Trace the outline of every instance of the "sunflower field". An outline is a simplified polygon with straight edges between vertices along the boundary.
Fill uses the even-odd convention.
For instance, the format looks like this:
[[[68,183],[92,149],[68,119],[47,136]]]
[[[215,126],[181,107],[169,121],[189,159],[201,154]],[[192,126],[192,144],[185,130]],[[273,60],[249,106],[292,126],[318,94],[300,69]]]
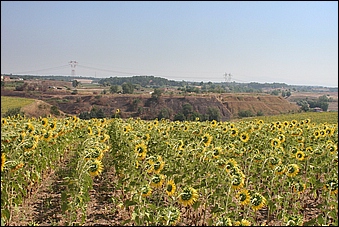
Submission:
[[[121,118],[81,120],[75,116],[59,119],[50,117],[30,118],[20,116],[2,118],[1,127],[1,225],[8,225],[12,221],[15,210],[37,191],[44,180],[53,172],[62,170],[62,178],[59,183],[61,188],[59,206],[66,225],[86,225],[88,216],[87,209],[90,201],[94,183],[110,179],[110,183],[105,190],[116,192],[107,200],[114,208],[112,214],[123,217],[118,225],[206,225],[221,226],[280,225],[287,226],[338,225],[338,133],[337,112],[331,115],[318,113],[317,120],[313,121],[312,115],[295,115],[290,119],[256,118],[231,122],[203,121],[184,121],[125,119]]]

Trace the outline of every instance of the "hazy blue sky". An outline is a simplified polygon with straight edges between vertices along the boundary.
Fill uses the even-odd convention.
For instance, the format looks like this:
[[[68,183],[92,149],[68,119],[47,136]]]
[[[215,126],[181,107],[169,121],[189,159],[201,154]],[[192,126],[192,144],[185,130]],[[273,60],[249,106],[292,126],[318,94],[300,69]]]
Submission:
[[[223,1],[209,2],[153,1],[143,2],[115,1],[109,2],[67,1],[42,2],[1,1],[1,73],[44,75],[71,75],[70,61],[78,61],[75,69],[76,75],[103,77],[118,76],[151,75],[174,80],[223,82],[225,73],[232,75],[231,81],[240,82],[279,82],[296,85],[314,85],[338,87],[338,1],[265,2]]]

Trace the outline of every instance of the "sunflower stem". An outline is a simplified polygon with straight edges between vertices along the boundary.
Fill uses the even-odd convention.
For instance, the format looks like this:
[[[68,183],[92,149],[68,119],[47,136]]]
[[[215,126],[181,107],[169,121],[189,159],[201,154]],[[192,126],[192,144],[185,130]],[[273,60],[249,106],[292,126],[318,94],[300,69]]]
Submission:
[[[226,213],[228,213],[228,202],[229,196],[231,189],[231,185],[233,184],[230,184],[226,199],[226,206],[225,204],[226,208],[225,206]]]

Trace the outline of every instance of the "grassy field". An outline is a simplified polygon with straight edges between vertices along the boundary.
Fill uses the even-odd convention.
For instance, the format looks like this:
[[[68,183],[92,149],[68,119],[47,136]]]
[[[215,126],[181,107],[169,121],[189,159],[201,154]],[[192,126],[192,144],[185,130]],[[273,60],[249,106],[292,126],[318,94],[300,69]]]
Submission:
[[[17,97],[13,97],[1,96],[1,117],[5,113],[10,109],[16,108],[20,108],[32,103],[33,101],[34,103],[34,99],[23,98]]]

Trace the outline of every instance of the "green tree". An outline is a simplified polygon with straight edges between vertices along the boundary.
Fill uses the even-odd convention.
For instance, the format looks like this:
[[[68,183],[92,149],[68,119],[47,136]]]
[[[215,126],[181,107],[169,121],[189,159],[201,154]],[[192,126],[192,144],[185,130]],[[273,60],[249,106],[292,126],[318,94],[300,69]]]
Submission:
[[[128,82],[123,84],[122,85],[122,89],[124,94],[133,94],[134,90],[134,85],[132,83]]]
[[[309,103],[305,100],[298,100],[296,104],[301,107],[301,110],[306,112],[310,110]]]
[[[211,121],[213,120],[220,121],[221,117],[221,115],[219,109],[218,109],[214,107],[209,107],[207,111],[207,113],[209,117],[208,121],[209,120]]]
[[[75,80],[72,81],[72,85],[74,88],[79,87],[77,86],[81,83],[79,81]]]
[[[161,109],[158,115],[158,119],[170,119],[170,110],[168,108],[164,108],[162,109]]]
[[[111,85],[110,88],[110,93],[113,93],[111,94],[116,93],[117,93],[119,88],[119,86],[117,85]]]
[[[151,98],[155,101],[159,101],[160,97],[162,96],[163,90],[157,88],[155,89],[154,90],[152,94],[151,93]]]

